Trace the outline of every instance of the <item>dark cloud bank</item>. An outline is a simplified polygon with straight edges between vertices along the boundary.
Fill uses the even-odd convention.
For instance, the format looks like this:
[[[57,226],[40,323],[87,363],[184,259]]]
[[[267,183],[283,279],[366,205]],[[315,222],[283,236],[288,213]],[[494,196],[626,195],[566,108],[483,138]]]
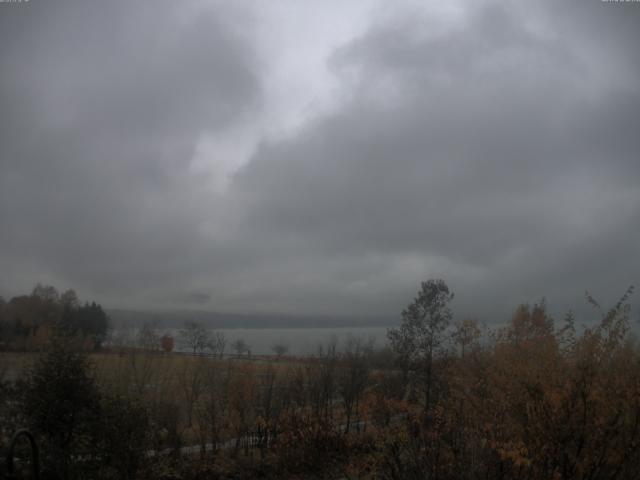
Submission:
[[[587,1],[538,3],[470,2],[460,19],[446,26],[408,6],[398,14],[377,10],[366,33],[335,50],[326,61],[341,85],[338,105],[277,140],[265,138],[222,193],[212,188],[208,178],[190,168],[198,140],[203,131],[214,136],[259,114],[264,104],[261,70],[270,59],[260,57],[250,30],[255,17],[223,3],[188,10],[177,2],[31,2],[22,6],[1,5],[0,14],[0,293],[10,295],[40,280],[73,287],[114,307],[163,308],[187,307],[232,312],[280,312],[316,315],[396,316],[425,278],[444,277],[456,293],[456,312],[498,322],[518,303],[546,297],[556,312],[581,306],[585,288],[610,303],[638,278],[640,263],[640,56],[640,5]]]

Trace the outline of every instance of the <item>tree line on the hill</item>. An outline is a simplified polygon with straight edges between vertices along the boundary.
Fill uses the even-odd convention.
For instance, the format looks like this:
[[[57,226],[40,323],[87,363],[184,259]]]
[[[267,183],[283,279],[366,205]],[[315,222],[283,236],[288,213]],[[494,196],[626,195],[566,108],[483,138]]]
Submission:
[[[83,348],[89,350],[99,349],[106,338],[109,327],[109,319],[102,307],[94,302],[81,303],[75,291],[70,289],[60,293],[55,287],[38,284],[29,295],[22,295],[13,297],[7,301],[0,297],[0,350],[11,350],[18,351],[41,350],[47,347],[53,337],[71,337],[80,342]]]
[[[518,306],[507,326],[490,331],[472,320],[455,321],[449,305],[453,295],[442,280],[429,280],[403,312],[400,326],[389,331],[390,350],[375,350],[370,342],[352,338],[341,347],[331,342],[303,361],[259,363],[244,360],[163,355],[136,349],[121,355],[88,356],[62,340],[53,343],[20,383],[1,383],[2,441],[11,426],[28,425],[41,439],[45,467],[64,479],[336,478],[476,480],[485,479],[631,479],[640,471],[640,350],[629,332],[629,290],[613,308],[604,311],[590,295],[587,300],[602,313],[600,323],[578,330],[570,313],[558,325],[548,314],[545,303]],[[185,445],[196,445],[195,449],[181,450]]]

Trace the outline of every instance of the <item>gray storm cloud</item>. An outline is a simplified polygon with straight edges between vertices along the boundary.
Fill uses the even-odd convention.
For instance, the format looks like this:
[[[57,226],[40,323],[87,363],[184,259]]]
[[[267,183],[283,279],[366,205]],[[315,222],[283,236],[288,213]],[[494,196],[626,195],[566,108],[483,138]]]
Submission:
[[[34,2],[22,8],[3,9],[1,30],[6,48],[1,57],[3,75],[0,101],[3,114],[2,145],[2,261],[5,289],[17,281],[28,284],[37,277],[126,298],[189,277],[205,254],[198,229],[204,215],[215,212],[203,181],[188,171],[200,133],[242,121],[260,101],[260,87],[255,71],[253,49],[227,20],[231,13],[219,6],[186,16],[176,2]]]
[[[640,228],[640,101],[638,45],[639,6],[595,2],[542,2],[533,7],[514,2],[463,3],[454,21],[405,4],[392,13],[375,8],[365,32],[336,47],[322,59],[340,86],[334,108],[310,116],[301,126],[277,137],[256,137],[256,148],[221,193],[191,167],[200,135],[221,136],[265,113],[264,67],[269,63],[251,32],[260,17],[234,10],[226,2],[186,7],[175,3],[30,2],[27,7],[0,10],[0,112],[0,189],[0,290],[8,293],[42,280],[87,291],[113,306],[159,307],[180,305],[240,312],[253,311],[394,316],[411,298],[423,278],[444,277],[457,294],[456,309],[461,314],[499,321],[518,303],[546,296],[558,312],[580,304],[585,288],[611,302],[638,278]]]

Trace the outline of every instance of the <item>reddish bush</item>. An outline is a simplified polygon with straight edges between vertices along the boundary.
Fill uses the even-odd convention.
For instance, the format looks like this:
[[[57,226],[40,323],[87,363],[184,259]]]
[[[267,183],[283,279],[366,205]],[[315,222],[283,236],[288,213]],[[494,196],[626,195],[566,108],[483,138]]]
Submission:
[[[165,335],[161,337],[161,347],[164,351],[168,353],[172,351],[173,351],[175,343],[173,337],[168,335]]]

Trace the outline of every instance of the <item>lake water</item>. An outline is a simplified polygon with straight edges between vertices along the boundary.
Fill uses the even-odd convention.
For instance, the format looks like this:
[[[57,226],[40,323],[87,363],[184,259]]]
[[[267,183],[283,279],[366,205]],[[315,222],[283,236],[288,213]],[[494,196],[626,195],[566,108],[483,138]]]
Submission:
[[[338,341],[338,349],[350,337],[361,338],[365,340],[373,339],[375,348],[380,348],[386,345],[386,337],[387,327],[343,327],[341,328],[290,328],[256,329],[245,328],[231,329],[218,329],[214,331],[223,332],[227,340],[227,345],[225,353],[233,353],[232,345],[236,340],[241,339],[247,344],[254,355],[273,354],[271,347],[276,343],[288,346],[288,353],[292,355],[304,355],[316,352],[320,344],[326,344],[333,339]],[[159,335],[168,334],[174,337],[176,342],[175,350],[180,351],[189,350],[180,341],[180,329],[167,329],[158,331]]]
[[[228,339],[230,346],[236,339],[242,339],[247,343],[254,354],[273,354],[271,347],[276,343],[283,343],[289,347],[289,353],[295,355],[309,354],[317,351],[319,345],[326,344],[334,339],[338,342],[338,349],[350,336],[366,340],[373,339],[375,347],[383,347],[386,343],[386,327],[347,327],[343,328],[310,328],[288,329],[231,329],[221,330]]]

